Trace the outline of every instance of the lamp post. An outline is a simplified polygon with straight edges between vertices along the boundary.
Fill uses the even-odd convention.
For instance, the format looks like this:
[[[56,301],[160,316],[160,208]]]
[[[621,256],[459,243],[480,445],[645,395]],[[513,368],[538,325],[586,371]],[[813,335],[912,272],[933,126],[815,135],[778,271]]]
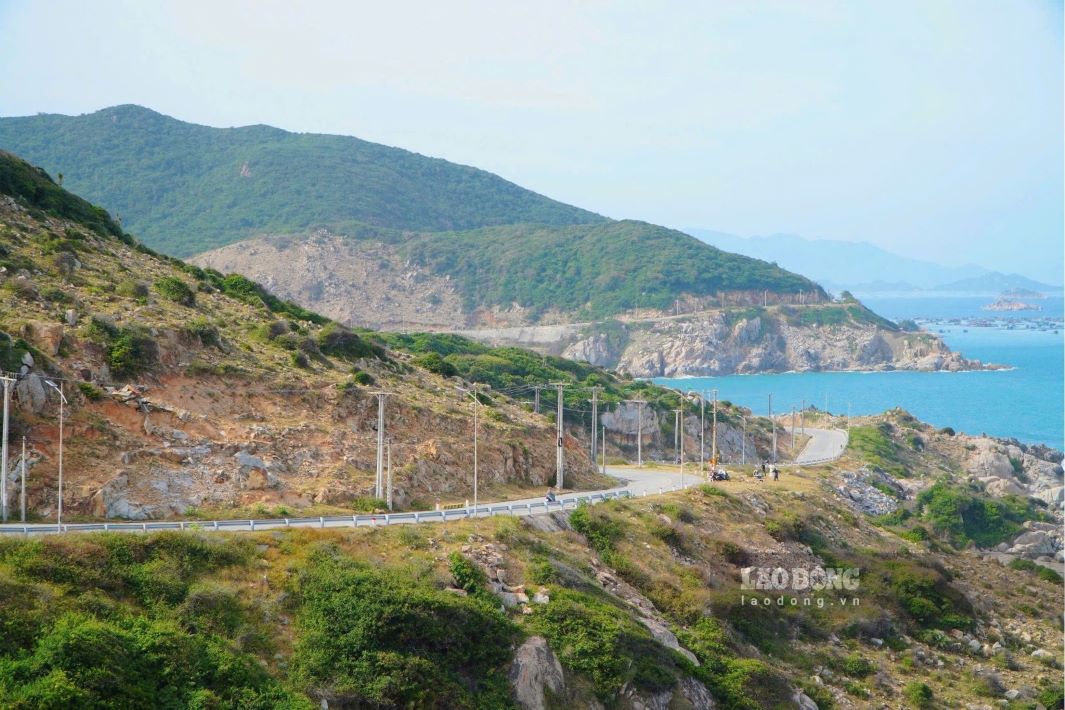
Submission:
[[[480,394],[480,384],[474,384],[474,390],[465,389],[460,387],[459,390],[472,398],[474,402],[473,447],[474,448],[473,457],[473,506],[475,513],[478,505],[478,440],[479,418],[479,410],[481,405]]]
[[[50,380],[45,380],[46,384],[56,390],[60,397],[59,436],[58,482],[57,525],[61,527],[63,504],[63,450],[64,428],[64,406],[68,403],[63,391],[61,382],[58,386]]]

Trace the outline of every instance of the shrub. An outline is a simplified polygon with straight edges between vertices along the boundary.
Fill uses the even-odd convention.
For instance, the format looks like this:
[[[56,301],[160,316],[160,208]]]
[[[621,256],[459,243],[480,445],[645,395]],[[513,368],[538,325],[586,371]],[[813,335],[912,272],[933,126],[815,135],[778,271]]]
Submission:
[[[1041,518],[1030,501],[1014,497],[994,499],[978,495],[943,481],[939,481],[918,495],[917,501],[923,516],[929,521],[936,532],[946,535],[955,545],[962,546],[971,542],[985,548],[992,547],[1015,536],[1022,528],[1023,521]]]
[[[1025,571],[1034,574],[1041,579],[1056,585],[1061,585],[1063,582],[1063,577],[1054,570],[1026,559],[1016,558],[1011,561],[1009,565],[1012,569]]]
[[[103,396],[103,392],[99,387],[92,383],[86,382],[78,382],[78,388],[82,395],[88,400],[92,402],[99,401]]]
[[[176,277],[163,277],[155,282],[154,287],[161,295],[170,300],[185,306],[193,306],[195,302],[195,295],[192,289],[182,280]]]
[[[370,497],[356,497],[351,502],[351,507],[355,512],[362,513],[372,513],[387,510],[387,501],[378,498]]]
[[[505,707],[510,703],[505,671],[518,630],[494,607],[474,596],[461,597],[412,580],[409,576],[356,563],[324,549],[314,554],[298,580],[299,608],[296,622],[300,633],[292,658],[294,683],[304,689],[328,687],[353,707],[446,707],[450,708]]]
[[[352,359],[364,358],[373,356],[381,359],[385,357],[383,349],[379,346],[364,339],[349,329],[335,323],[328,323],[319,333],[317,339],[317,345],[321,352],[328,355]]]
[[[458,369],[436,352],[431,352],[415,357],[412,361],[415,365],[444,377],[456,377],[459,373]]]
[[[458,552],[452,552],[449,556],[449,569],[456,586],[470,593],[476,593],[484,591],[487,578],[483,571]]]
[[[291,353],[290,360],[295,367],[304,369],[309,368],[310,362],[306,353],[302,351],[298,351]]]
[[[588,539],[590,545],[601,555],[608,555],[613,551],[615,542],[620,539],[623,533],[620,524],[603,511],[594,511],[588,506],[582,503],[570,515],[570,524],[574,530]]]
[[[158,355],[158,347],[154,340],[139,330],[127,329],[121,329],[114,338],[110,345],[108,352],[108,364],[112,374],[121,377],[134,375],[148,368],[155,363]]]
[[[211,323],[207,318],[200,317],[192,320],[185,326],[184,331],[190,335],[198,339],[205,346],[214,346],[220,348],[222,347],[221,337],[218,328]]]
[[[370,373],[360,370],[354,370],[351,380],[356,384],[364,386],[368,386],[373,385],[375,381],[373,377]]]
[[[139,300],[143,300],[147,298],[149,294],[149,287],[144,281],[124,280],[117,285],[115,292],[122,296]]]
[[[913,707],[920,708],[927,708],[932,706],[933,696],[933,690],[926,684],[919,681],[912,681],[904,687],[904,694],[906,698]]]

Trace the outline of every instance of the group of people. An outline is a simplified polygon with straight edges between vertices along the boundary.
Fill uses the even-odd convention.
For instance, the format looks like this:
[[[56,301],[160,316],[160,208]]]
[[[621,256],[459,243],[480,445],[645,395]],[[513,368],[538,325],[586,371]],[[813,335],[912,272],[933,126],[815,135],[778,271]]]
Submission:
[[[779,480],[779,469],[775,464],[771,465],[765,460],[763,460],[760,467],[760,471],[756,471],[755,476],[758,480],[764,479],[768,473],[772,475],[772,480],[776,481]]]

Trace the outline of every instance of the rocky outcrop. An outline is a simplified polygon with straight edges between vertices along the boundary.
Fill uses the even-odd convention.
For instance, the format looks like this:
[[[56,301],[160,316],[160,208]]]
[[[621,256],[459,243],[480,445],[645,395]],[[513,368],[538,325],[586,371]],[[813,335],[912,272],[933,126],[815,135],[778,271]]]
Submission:
[[[856,472],[846,471],[841,473],[839,481],[835,486],[836,494],[849,505],[860,512],[874,516],[887,514],[896,510],[899,504],[899,500],[905,497],[905,490],[896,480],[886,473],[864,468]],[[884,491],[893,491],[890,495]]]
[[[561,664],[543,637],[531,636],[515,652],[508,676],[514,700],[523,710],[544,710],[548,707],[545,702],[545,690],[558,698],[565,694],[565,681]]]
[[[808,311],[782,311],[776,308],[759,309],[756,315],[722,309],[687,316],[659,318],[652,320],[465,330],[461,334],[494,345],[518,345],[627,372],[637,377],[708,376],[765,372],[843,370],[964,370],[985,368],[979,361],[969,360],[952,351],[932,333],[894,331],[870,314],[861,318],[848,316],[830,324],[819,324],[831,307],[810,306]],[[805,313],[814,314],[805,321]]]
[[[1065,505],[1065,472],[1061,465],[1061,453],[1044,446],[1029,447],[1015,441],[1005,441],[988,437],[959,437],[964,441],[966,456],[964,460],[964,467],[972,481],[982,486],[988,494],[1000,497],[1010,495],[1030,496],[1046,503],[1052,508],[1061,511]]]

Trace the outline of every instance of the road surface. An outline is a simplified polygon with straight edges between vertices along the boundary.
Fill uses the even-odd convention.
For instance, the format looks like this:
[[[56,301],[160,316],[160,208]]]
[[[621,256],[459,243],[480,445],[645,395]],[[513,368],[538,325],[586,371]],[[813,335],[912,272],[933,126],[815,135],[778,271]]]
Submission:
[[[841,456],[848,443],[848,434],[846,430],[830,429],[819,429],[807,427],[806,432],[811,438],[795,460],[797,465],[805,465],[823,463],[837,459]]]
[[[296,527],[330,528],[339,527],[370,527],[395,524],[434,522],[500,515],[526,516],[573,509],[582,503],[594,504],[611,499],[659,494],[702,483],[692,468],[682,481],[679,471],[614,467],[607,469],[607,473],[616,479],[620,485],[605,490],[577,492],[559,495],[556,502],[548,504],[543,496],[499,502],[481,502],[476,506],[440,511],[414,511],[386,514],[358,514],[305,518],[233,519],[213,521],[131,521],[100,523],[63,523],[61,531],[56,524],[0,524],[0,535],[33,535],[63,532],[145,532],[165,530],[189,530],[243,532]]]

